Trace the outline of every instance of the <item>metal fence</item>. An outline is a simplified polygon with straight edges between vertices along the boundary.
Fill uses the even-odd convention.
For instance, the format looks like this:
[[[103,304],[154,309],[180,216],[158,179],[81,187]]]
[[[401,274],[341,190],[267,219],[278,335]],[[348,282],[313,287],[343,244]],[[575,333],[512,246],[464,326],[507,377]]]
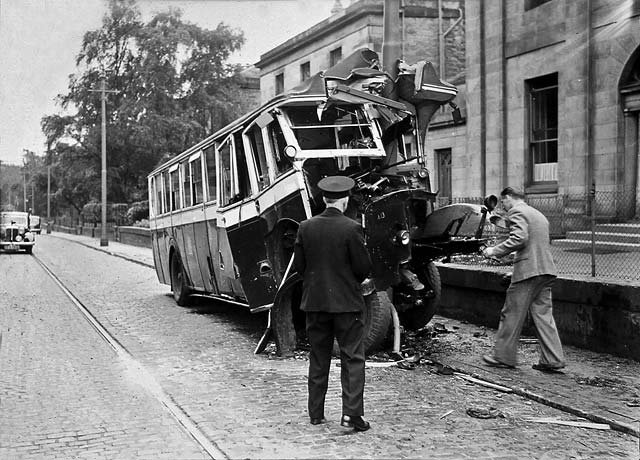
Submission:
[[[560,275],[580,278],[585,277],[595,277],[599,279],[623,280],[640,285],[640,218],[640,206],[636,202],[635,195],[616,192],[597,191],[593,194],[535,195],[525,197],[529,205],[541,211],[548,219],[550,224],[551,246],[555,261]],[[457,256],[452,260],[459,263],[486,265],[504,265],[506,270],[511,269],[509,260],[498,263],[486,260],[477,256]],[[490,245],[496,244],[508,237],[508,232],[487,223],[484,234],[489,240]],[[441,206],[455,202],[482,203],[483,198],[474,197],[452,199],[439,199],[437,205]]]

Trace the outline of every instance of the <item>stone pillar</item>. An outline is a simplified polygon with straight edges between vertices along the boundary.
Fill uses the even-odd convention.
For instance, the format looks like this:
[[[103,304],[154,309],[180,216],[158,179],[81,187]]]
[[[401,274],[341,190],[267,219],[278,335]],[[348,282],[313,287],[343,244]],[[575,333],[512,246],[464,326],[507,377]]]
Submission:
[[[630,218],[639,215],[640,209],[637,208],[637,204],[640,203],[640,189],[636,186],[639,182],[638,177],[638,112],[626,111],[624,115],[625,127],[624,160],[624,187],[623,202],[621,207],[624,211],[624,216]]]

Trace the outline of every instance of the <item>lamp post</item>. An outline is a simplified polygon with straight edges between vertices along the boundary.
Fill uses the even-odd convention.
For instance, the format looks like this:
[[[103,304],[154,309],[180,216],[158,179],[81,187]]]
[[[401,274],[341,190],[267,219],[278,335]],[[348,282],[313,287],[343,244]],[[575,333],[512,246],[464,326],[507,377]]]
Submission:
[[[101,231],[100,246],[108,246],[107,227],[106,229],[107,219],[107,170],[106,147],[106,93],[116,93],[119,91],[113,90],[107,90],[105,77],[102,75],[100,90],[88,90],[91,92],[101,92],[101,110],[102,114],[101,129],[101,212]]]
[[[23,211],[27,213],[27,195],[26,188],[27,190],[26,181],[26,163],[23,159]]]

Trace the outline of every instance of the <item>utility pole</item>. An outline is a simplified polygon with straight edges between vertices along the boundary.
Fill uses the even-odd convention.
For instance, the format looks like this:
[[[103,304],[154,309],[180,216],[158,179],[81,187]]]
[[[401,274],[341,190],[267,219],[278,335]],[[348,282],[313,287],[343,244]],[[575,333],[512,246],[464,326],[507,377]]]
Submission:
[[[51,220],[50,211],[51,188],[51,172],[50,157],[48,154],[47,175],[47,222],[46,231],[49,235],[51,232],[51,227],[50,218]]]
[[[23,159],[23,211],[27,213],[27,206],[26,177],[26,161],[25,163]]]
[[[118,90],[107,90],[105,77],[103,76],[101,80],[101,86],[100,90],[88,90],[91,92],[101,92],[101,110],[102,114],[101,135],[101,212],[101,233],[100,246],[108,246],[107,227],[106,229],[107,219],[107,172],[106,149],[106,93],[118,93]]]

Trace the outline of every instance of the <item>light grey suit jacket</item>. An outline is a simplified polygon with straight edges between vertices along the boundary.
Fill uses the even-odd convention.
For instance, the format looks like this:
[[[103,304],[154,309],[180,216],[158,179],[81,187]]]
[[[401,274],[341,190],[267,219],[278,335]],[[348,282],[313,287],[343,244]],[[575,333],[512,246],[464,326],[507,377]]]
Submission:
[[[514,266],[512,277],[512,282],[516,282],[540,275],[552,275],[557,276],[556,268],[550,250],[549,225],[548,221],[542,213],[523,202],[519,202],[510,209],[507,215],[510,227],[510,234],[508,239],[493,248],[494,255],[500,257],[515,251]]]

